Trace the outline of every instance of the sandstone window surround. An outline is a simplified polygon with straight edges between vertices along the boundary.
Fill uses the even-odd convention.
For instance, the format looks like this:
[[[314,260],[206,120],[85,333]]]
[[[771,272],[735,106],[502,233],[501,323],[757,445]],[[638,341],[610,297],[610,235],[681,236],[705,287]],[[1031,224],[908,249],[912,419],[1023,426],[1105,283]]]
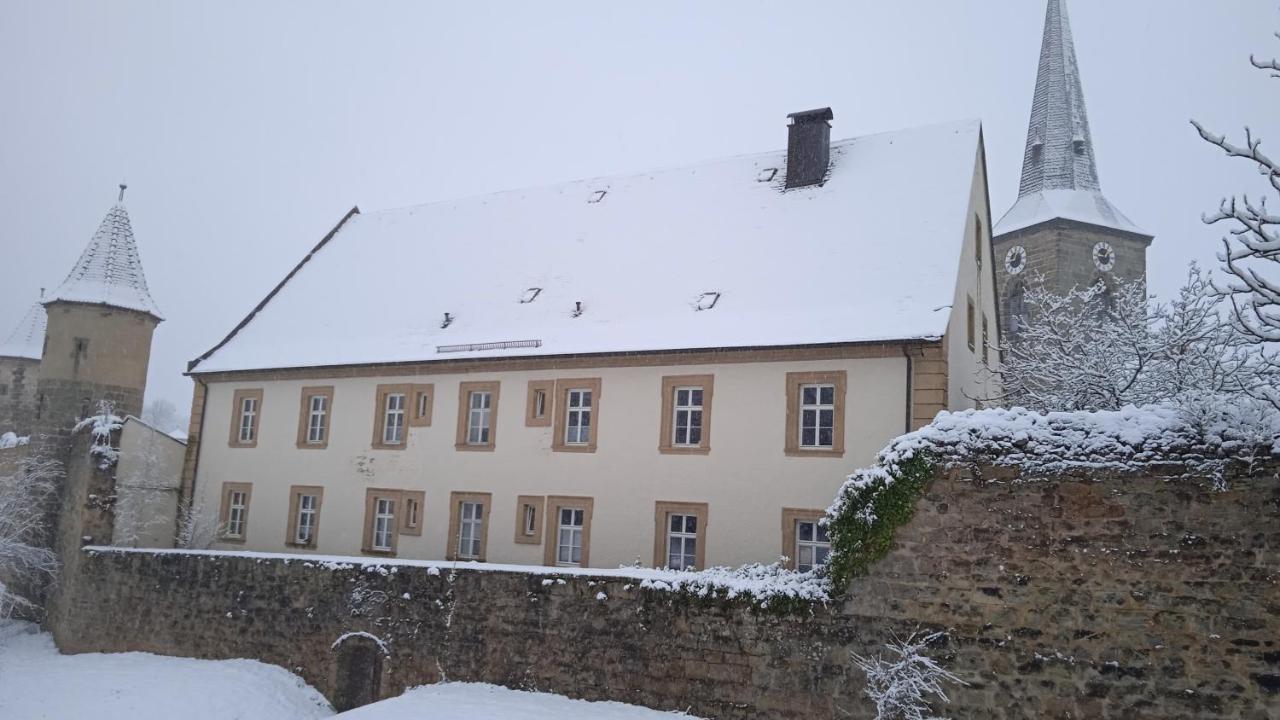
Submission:
[[[402,495],[402,510],[400,520],[399,531],[400,535],[421,536],[423,531],[425,502],[425,491],[415,491],[403,490]]]
[[[411,389],[411,400],[408,427],[429,427],[432,422],[434,399],[434,384],[412,384]]]
[[[318,386],[316,387],[305,387],[301,389],[297,441],[296,446],[301,449],[325,449],[328,444],[332,419],[334,386]]]
[[[487,554],[487,537],[492,499],[491,493],[467,492],[453,491],[450,495],[449,545],[446,550],[446,560],[466,560],[485,561]]]
[[[528,384],[528,390],[525,419],[525,427],[548,427],[552,425],[555,385],[555,380],[546,379],[542,380],[530,380]]]
[[[830,552],[830,544],[825,526],[819,526],[819,521],[825,517],[825,511],[820,509],[783,508],[781,528],[781,554],[788,558],[788,567],[794,570],[802,568],[810,569],[825,562]]]
[[[315,548],[318,541],[319,522],[324,490],[322,486],[293,485],[290,489],[289,511],[285,544],[290,547],[303,548]]]
[[[218,532],[219,540],[223,542],[244,543],[247,537],[249,512],[252,490],[252,483],[236,482],[224,482],[221,491]]]
[[[967,296],[967,303],[966,330],[967,346],[971,352],[976,351],[976,308],[974,300],[972,296]]]
[[[463,382],[459,384],[459,393],[457,427],[455,449],[465,451],[493,451],[496,446],[496,435],[499,405],[500,381],[483,381],[481,382]]]
[[[708,503],[656,501],[655,507],[654,566],[676,569],[705,568],[705,554],[708,513]]]
[[[555,418],[552,451],[563,452],[595,453],[597,447],[602,380],[597,378],[556,379],[555,384]]]
[[[413,384],[377,384],[375,395],[375,410],[373,434],[371,445],[373,449],[382,449],[401,450],[407,446],[407,432],[408,401],[413,391]]]
[[[842,457],[844,453],[845,424],[847,397],[847,371],[787,372],[785,381],[787,404],[784,450],[786,455],[794,457]]]
[[[421,515],[424,493],[420,491],[407,491],[398,489],[378,488],[368,488],[366,492],[366,496],[362,552],[368,554],[394,556],[398,550],[398,535],[421,535]],[[409,501],[417,502],[419,508],[418,513],[417,527],[412,528],[405,526],[409,519],[405,510]]]
[[[548,566],[566,566],[589,567],[591,529],[594,504],[594,498],[577,496],[548,496],[546,503],[546,531],[544,553],[544,564]]]
[[[514,542],[518,544],[527,544],[536,545],[542,542],[543,523],[545,504],[545,497],[541,496],[521,495],[517,497]]]
[[[236,389],[233,394],[233,409],[230,427],[229,446],[235,448],[256,448],[262,419],[263,392],[262,388]]]
[[[710,450],[710,437],[714,388],[714,374],[663,376],[661,384],[661,414],[659,452],[666,454],[708,454]]]
[[[983,224],[980,217],[976,213],[974,218],[975,226],[974,242],[975,246],[975,262],[979,273],[982,269],[983,247],[984,243],[983,238]]]

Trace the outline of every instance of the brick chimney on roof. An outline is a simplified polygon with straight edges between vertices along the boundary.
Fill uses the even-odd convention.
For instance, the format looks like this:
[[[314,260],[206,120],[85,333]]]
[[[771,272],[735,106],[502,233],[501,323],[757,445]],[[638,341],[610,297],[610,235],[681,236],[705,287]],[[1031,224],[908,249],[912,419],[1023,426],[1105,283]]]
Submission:
[[[787,162],[785,188],[792,188],[823,184],[829,165],[830,143],[830,122],[833,118],[833,111],[828,107],[789,114]]]

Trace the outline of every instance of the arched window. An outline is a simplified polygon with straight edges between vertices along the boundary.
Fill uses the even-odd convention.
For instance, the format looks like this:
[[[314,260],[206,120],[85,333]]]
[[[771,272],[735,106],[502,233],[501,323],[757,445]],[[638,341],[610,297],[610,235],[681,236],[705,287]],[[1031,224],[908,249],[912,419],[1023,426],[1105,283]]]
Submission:
[[[1021,329],[1026,327],[1029,320],[1025,297],[1025,285],[1020,281],[1015,281],[1007,291],[1005,307],[1007,311],[1005,319],[1005,332],[1011,337],[1016,336]]]
[[[1109,314],[1115,310],[1115,299],[1113,290],[1110,284],[1103,278],[1100,277],[1095,280],[1094,287],[1098,288],[1099,296],[1098,312],[1104,314]]]

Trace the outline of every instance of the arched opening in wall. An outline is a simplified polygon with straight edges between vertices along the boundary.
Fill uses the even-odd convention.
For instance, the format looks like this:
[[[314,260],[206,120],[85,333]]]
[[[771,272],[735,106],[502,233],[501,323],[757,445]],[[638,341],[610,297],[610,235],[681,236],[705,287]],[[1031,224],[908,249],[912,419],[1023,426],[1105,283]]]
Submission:
[[[1005,325],[1004,332],[1011,339],[1016,337],[1022,329],[1027,326],[1028,318],[1025,295],[1025,285],[1020,281],[1014,281],[1007,291],[1005,307],[1007,311],[1004,319]]]
[[[1115,301],[1114,292],[1110,284],[1103,278],[1100,277],[1095,279],[1094,286],[1098,294],[1097,310],[1099,315],[1105,318],[1113,313],[1115,309]]]
[[[341,636],[333,645],[335,657],[332,700],[335,710],[341,712],[372,703],[380,698],[380,687],[385,650],[383,643],[370,635],[362,633]]]

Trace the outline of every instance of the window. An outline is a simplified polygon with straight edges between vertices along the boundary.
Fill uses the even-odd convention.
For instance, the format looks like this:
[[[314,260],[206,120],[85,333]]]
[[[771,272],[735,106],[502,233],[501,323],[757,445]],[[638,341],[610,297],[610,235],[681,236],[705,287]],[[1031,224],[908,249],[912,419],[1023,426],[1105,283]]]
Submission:
[[[451,560],[466,560],[485,561],[487,552],[487,532],[491,497],[490,493],[459,492],[455,491],[450,494],[450,512],[448,538],[446,557]]]
[[[967,342],[968,348],[972,351],[976,350],[975,337],[975,326],[976,310],[973,298],[969,297],[967,300],[967,318],[966,322]]]
[[[536,545],[541,543],[542,525],[544,502],[543,496],[522,496],[517,497],[514,542],[520,544],[531,544]]]
[[[263,390],[259,389],[243,389],[234,391],[233,398],[233,413],[231,421],[231,431],[229,444],[233,447],[256,447],[261,421]]]
[[[557,379],[555,395],[557,405],[552,449],[556,451],[577,452],[595,452],[599,431],[599,410],[601,383],[600,378]]]
[[[662,378],[662,418],[659,451],[668,454],[707,454],[710,450],[710,424],[714,382],[714,375],[685,375],[681,376],[666,376]]]
[[[496,423],[498,408],[500,386],[498,382],[462,382],[459,388],[459,411],[457,439],[455,447],[461,450],[492,450],[496,442]]]
[[[568,391],[565,443],[573,445],[585,445],[590,441],[592,397],[591,389],[572,389]]]
[[[1015,282],[1008,290],[1006,305],[1007,309],[1006,332],[1010,336],[1016,335],[1026,324],[1028,317],[1025,296],[1025,288],[1021,282]]]
[[[394,489],[372,488],[366,490],[366,498],[364,532],[362,552],[387,555],[396,553],[398,545],[398,536],[405,533],[404,528],[398,525],[403,519],[404,498],[406,492]]]
[[[847,373],[842,371],[786,373],[787,403],[785,453],[792,456],[804,456],[839,457],[843,455],[845,431],[845,407],[847,388]]]
[[[400,530],[401,535],[421,536],[423,529],[424,519],[423,515],[425,504],[425,491],[409,491],[401,491],[402,508]]]
[[[407,445],[407,429],[410,412],[409,400],[414,394],[415,386],[408,384],[384,384],[376,387],[376,396],[374,431],[372,447],[376,449],[404,449]]]
[[[391,551],[393,547],[393,540],[395,532],[395,501],[387,498],[379,498],[376,502],[374,520],[372,549],[377,550]]]
[[[544,564],[588,567],[592,516],[594,502],[592,498],[580,497],[551,496],[547,498],[546,544],[544,550]]]
[[[834,444],[835,386],[831,384],[805,384],[800,387],[801,400],[800,439],[800,448],[813,448],[830,449]]]
[[[222,498],[219,521],[220,537],[223,541],[243,543],[247,535],[248,517],[252,488],[251,483],[225,482],[222,487]]]
[[[315,547],[317,542],[320,511],[323,495],[323,486],[295,486],[290,487],[290,496],[288,528],[286,544],[298,547]]]
[[[985,313],[982,318],[982,361],[984,365],[989,365],[989,319]]]
[[[401,445],[404,441],[405,413],[405,402],[406,398],[403,393],[388,393],[385,398],[385,415],[383,429],[383,445]]]
[[[408,423],[410,427],[427,427],[431,425],[434,399],[434,384],[416,384],[411,386],[411,411]]]
[[[782,512],[782,555],[788,558],[791,568],[802,572],[813,570],[826,562],[830,554],[830,543],[827,527],[821,522],[826,513],[819,509],[806,509],[784,508]]]
[[[704,567],[706,530],[708,507],[705,503],[672,502],[658,501],[655,505],[654,566],[682,570]]]
[[[983,231],[983,224],[978,216],[975,216],[975,234],[974,238],[975,248],[975,261],[979,272],[982,267]]]
[[[830,553],[830,543],[826,525],[816,520],[803,520],[795,522],[796,536],[796,569],[801,572],[811,571],[825,563]]]
[[[305,449],[321,449],[327,447],[332,410],[333,386],[324,387],[302,387],[297,447]]]
[[[552,400],[555,384],[553,380],[531,380],[528,384],[528,390],[525,419],[525,426],[530,427],[546,427],[552,425]]]

